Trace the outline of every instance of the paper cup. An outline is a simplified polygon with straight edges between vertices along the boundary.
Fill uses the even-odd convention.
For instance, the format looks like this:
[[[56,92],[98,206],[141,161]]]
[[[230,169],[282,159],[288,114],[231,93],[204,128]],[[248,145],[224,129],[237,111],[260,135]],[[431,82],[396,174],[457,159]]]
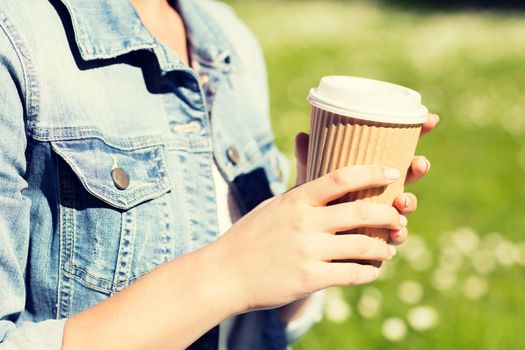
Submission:
[[[415,91],[401,86],[375,80],[353,77],[331,76],[322,78],[319,87],[311,90],[308,99],[312,106],[311,125],[307,169],[307,181],[312,180],[339,168],[351,165],[376,165],[397,168],[402,175],[399,181],[384,187],[349,193],[337,202],[362,200],[391,205],[396,197],[403,192],[405,177],[414,154],[421,130],[421,126],[427,119],[428,111],[421,103],[421,96]],[[384,229],[361,228],[341,233],[364,234],[387,241],[389,231]],[[380,266],[381,262],[377,261],[361,260],[357,262]]]

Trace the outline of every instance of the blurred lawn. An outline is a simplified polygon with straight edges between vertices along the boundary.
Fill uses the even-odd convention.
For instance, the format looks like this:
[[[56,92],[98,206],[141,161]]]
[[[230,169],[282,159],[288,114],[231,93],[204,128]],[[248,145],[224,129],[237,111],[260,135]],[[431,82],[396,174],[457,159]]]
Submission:
[[[237,1],[232,5],[258,37],[264,50],[268,66],[272,103],[273,124],[278,144],[291,158],[294,134],[309,129],[309,107],[305,100],[307,93],[324,75],[337,74],[364,76],[402,84],[420,91],[427,107],[441,116],[441,125],[420,143],[418,153],[426,155],[432,162],[431,174],[423,181],[409,189],[419,196],[419,210],[410,220],[411,237],[396,259],[387,265],[383,278],[372,286],[331,290],[328,300],[325,319],[297,344],[293,349],[525,349],[524,318],[525,210],[525,14],[478,12],[474,11],[442,12],[407,11],[365,3],[320,1],[311,2]]]

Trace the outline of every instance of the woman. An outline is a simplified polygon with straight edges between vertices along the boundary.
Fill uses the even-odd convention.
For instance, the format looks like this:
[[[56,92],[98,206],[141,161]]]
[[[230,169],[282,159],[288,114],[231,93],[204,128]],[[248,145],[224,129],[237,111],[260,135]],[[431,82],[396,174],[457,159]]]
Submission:
[[[333,229],[369,226],[390,228],[394,244],[406,238],[406,216],[416,209],[415,196],[406,193],[395,201],[399,212],[387,206],[354,202],[327,207],[326,203],[349,191],[388,184],[400,176],[395,170],[376,167],[349,167],[284,193],[286,180],[284,163],[271,139],[264,65],[256,41],[227,7],[216,2],[181,0],[171,4],[164,0],[103,1],[59,0],[1,1],[0,6],[0,128],[2,147],[0,162],[0,343],[4,348],[59,349],[146,349],[183,348],[216,349],[219,340],[230,349],[281,349],[286,347],[285,325],[304,324],[298,329],[288,329],[288,335],[302,333],[309,323],[307,310],[313,303],[306,296],[330,286],[368,283],[377,277],[378,269],[368,265],[328,263],[332,259],[390,259],[396,251],[384,243],[362,236],[334,236]],[[409,179],[415,180],[428,172],[429,162],[421,156],[414,160]],[[304,174],[306,135],[298,135],[299,185]],[[435,116],[424,126],[427,132],[438,122]],[[230,227],[241,214],[246,216]]]

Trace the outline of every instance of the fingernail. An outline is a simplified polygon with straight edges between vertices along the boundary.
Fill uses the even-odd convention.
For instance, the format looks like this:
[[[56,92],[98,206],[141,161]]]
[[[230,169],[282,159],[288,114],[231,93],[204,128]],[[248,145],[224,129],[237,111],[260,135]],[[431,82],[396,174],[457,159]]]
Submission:
[[[427,160],[429,159],[425,159],[427,165],[426,168],[425,173],[428,173],[429,169],[430,171],[431,163]]]
[[[400,215],[400,217],[399,222],[402,227],[408,226],[407,225],[408,221],[406,217],[404,215]]]
[[[399,170],[395,168],[386,168],[384,171],[384,176],[389,180],[396,180],[400,178],[400,174],[401,175]]]
[[[404,208],[408,208],[409,204],[410,204],[410,200],[408,196],[404,195],[403,196],[403,206]]]
[[[440,120],[440,119],[439,115],[435,114],[434,113],[435,120],[436,118],[436,122],[437,124]]]
[[[388,245],[389,253],[389,257],[391,258],[396,255],[397,251],[397,250],[394,246],[390,245]]]
[[[395,241],[399,241],[401,237],[400,232],[399,234],[399,230],[398,232],[392,235],[391,238]]]

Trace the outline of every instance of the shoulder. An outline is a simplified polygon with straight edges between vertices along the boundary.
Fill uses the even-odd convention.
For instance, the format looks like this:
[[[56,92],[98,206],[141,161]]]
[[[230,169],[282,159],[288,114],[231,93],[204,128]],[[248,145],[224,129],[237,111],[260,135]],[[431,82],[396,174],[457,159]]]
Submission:
[[[205,15],[209,17],[222,33],[232,46],[236,52],[241,56],[255,56],[261,56],[261,52],[259,44],[254,34],[237,15],[231,6],[222,2],[213,0],[196,0],[195,2],[205,11]]]
[[[52,32],[56,32],[63,29],[55,8],[48,0],[26,0],[22,1],[12,0],[0,0],[0,46],[3,54],[8,47],[13,49],[26,59],[30,59],[31,53],[37,46],[48,46],[55,38]]]
[[[11,52],[16,50],[20,46],[21,42],[20,34],[17,28],[16,23],[18,22],[17,18],[19,18],[21,14],[20,11],[16,11],[16,7],[14,6],[13,1],[4,0],[0,0],[0,52],[3,58]]]
[[[248,29],[242,21],[237,15],[234,10],[231,6],[222,2],[214,0],[195,0],[195,2],[199,7],[205,11],[207,15],[213,18],[214,22],[218,23],[222,29],[230,33],[237,32],[242,35],[249,35],[251,34]]]
[[[3,27],[9,27],[14,26],[18,28],[20,32],[31,32],[45,24],[49,23],[55,8],[50,1],[44,0],[0,0],[0,21]]]
[[[54,15],[55,11],[49,2],[45,0],[27,0],[23,1],[11,0],[0,0],[0,69],[7,73],[2,75],[3,85],[7,84],[6,79],[12,80],[22,95],[28,115],[36,113],[38,92],[36,80],[34,53],[36,47],[46,40],[50,41],[54,39],[48,35],[51,22],[56,22]]]
[[[26,46],[20,35],[20,32],[15,24],[12,6],[14,2],[8,1],[0,0],[0,60],[1,80],[0,84],[5,87],[9,85],[6,79],[12,81],[23,90],[26,86],[27,72],[26,66],[28,54]]]

